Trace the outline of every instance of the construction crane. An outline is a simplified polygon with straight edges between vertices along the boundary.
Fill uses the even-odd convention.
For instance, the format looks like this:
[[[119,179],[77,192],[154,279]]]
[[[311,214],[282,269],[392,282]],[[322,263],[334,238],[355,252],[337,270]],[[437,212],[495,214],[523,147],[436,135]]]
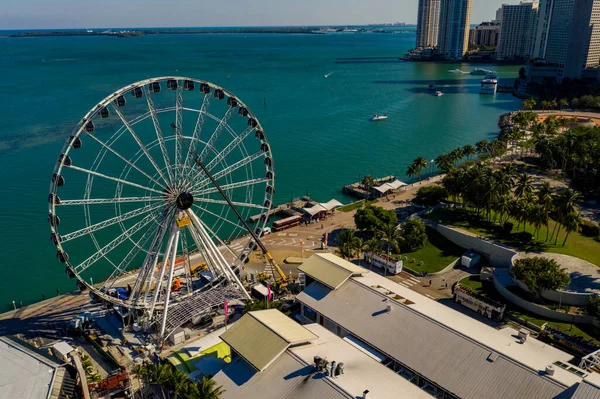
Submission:
[[[210,180],[234,212],[238,219],[250,234],[255,242],[261,250],[266,260],[273,270],[278,274],[278,278],[273,277],[280,290],[285,290],[289,284],[294,281],[292,277],[285,274],[261,241],[260,238],[248,224],[214,178],[197,154],[195,154],[195,164],[200,167]],[[258,275],[260,276],[266,276],[265,272]]]

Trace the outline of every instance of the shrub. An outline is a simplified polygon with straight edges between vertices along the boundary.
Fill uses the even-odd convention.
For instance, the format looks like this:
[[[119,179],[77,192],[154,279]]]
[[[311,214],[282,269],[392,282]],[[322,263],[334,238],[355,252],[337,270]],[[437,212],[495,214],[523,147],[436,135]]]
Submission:
[[[502,233],[506,234],[506,235],[510,234],[514,226],[513,223],[509,222],[505,222],[503,225],[502,229]]]
[[[527,244],[531,242],[533,238],[533,236],[531,233],[524,231],[526,232],[520,232],[515,234],[515,238],[520,242],[523,244]]]
[[[584,221],[580,226],[582,236],[583,235],[589,237],[596,237],[600,235],[600,227],[597,225],[593,223],[586,221]]]
[[[539,298],[542,289],[556,290],[565,288],[570,282],[569,276],[565,269],[561,269],[558,263],[554,260],[540,257],[527,258],[517,259],[510,271],[512,276],[516,279],[524,283],[532,293],[536,293]]]
[[[436,205],[440,203],[448,197],[448,191],[444,187],[438,186],[429,186],[425,187],[421,187],[418,191],[415,198],[414,202],[421,204],[425,206],[432,206]]]

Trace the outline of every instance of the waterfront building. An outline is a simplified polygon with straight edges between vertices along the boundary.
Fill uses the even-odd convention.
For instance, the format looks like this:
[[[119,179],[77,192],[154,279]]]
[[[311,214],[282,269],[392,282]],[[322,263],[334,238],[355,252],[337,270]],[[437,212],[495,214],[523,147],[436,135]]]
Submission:
[[[487,22],[483,22],[476,27],[470,29],[469,36],[469,46],[481,46],[496,47],[498,43],[498,39],[500,32],[500,23],[495,21],[491,21]]]
[[[501,60],[526,58],[530,57],[534,42],[539,3],[535,2],[522,2],[517,5],[510,5],[506,4],[502,5],[502,15],[500,35],[497,50],[497,59]]]
[[[355,265],[342,259],[315,254],[309,259],[314,263],[305,270],[307,287],[296,298],[301,305],[302,322],[315,323],[347,341],[359,342],[365,353],[377,354],[383,364],[437,398],[492,399],[515,398],[560,398],[600,397],[600,374],[583,370],[573,365],[574,356],[532,337],[522,340],[518,337],[518,332],[510,327],[496,328],[438,302],[366,269],[358,270]]]
[[[541,0],[536,35],[532,55],[534,61],[529,64],[527,70],[528,78],[532,81],[554,80],[561,82],[564,78],[579,79],[590,76],[597,78],[597,68],[600,63],[600,0]]]
[[[438,52],[442,57],[452,60],[461,59],[467,51],[468,47],[468,40],[472,0],[441,0],[440,7],[440,22],[438,40]]]
[[[440,10],[440,0],[419,0],[417,22],[417,31],[416,48],[433,48],[437,46],[438,40],[438,34]]]
[[[494,22],[501,23],[502,19],[502,15],[503,11],[502,6],[501,7],[500,6],[496,12],[496,17],[494,21]]]

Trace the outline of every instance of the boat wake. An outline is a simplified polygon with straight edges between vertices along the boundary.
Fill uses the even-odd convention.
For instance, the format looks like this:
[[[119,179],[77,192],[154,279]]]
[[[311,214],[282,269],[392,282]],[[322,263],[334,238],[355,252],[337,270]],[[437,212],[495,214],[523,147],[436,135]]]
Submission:
[[[330,72],[330,73],[325,74],[324,77],[327,78],[332,75],[333,75],[334,72]]]
[[[470,72],[466,71],[463,71],[459,69],[452,69],[454,70],[450,70],[447,72],[454,73],[467,74]]]

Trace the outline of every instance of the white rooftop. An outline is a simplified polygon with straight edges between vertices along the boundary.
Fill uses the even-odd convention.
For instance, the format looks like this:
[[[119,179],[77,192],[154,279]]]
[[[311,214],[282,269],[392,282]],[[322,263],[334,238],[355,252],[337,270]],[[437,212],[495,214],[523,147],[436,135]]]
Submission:
[[[49,361],[25,348],[10,341],[0,338],[0,399],[31,399],[46,398],[51,390],[54,375],[57,365]]]
[[[573,356],[536,339],[529,337],[524,344],[520,344],[517,336],[518,331],[509,327],[498,329],[492,327],[403,286],[375,273],[370,273],[351,278],[355,281],[369,287],[379,285],[413,302],[410,308],[448,327],[462,335],[474,340],[535,371],[543,370],[556,361],[569,362]],[[565,385],[570,386],[582,380],[582,378],[556,366],[554,376],[549,377]]]
[[[309,324],[304,326],[320,338],[309,344],[287,349],[298,356],[306,363],[312,364],[315,356],[326,358],[329,362],[334,361],[344,363],[344,374],[331,379],[334,384],[356,397],[361,397],[364,390],[369,390],[369,398],[374,399],[403,398],[420,399],[432,399],[432,397],[415,385],[371,357],[318,324]]]

